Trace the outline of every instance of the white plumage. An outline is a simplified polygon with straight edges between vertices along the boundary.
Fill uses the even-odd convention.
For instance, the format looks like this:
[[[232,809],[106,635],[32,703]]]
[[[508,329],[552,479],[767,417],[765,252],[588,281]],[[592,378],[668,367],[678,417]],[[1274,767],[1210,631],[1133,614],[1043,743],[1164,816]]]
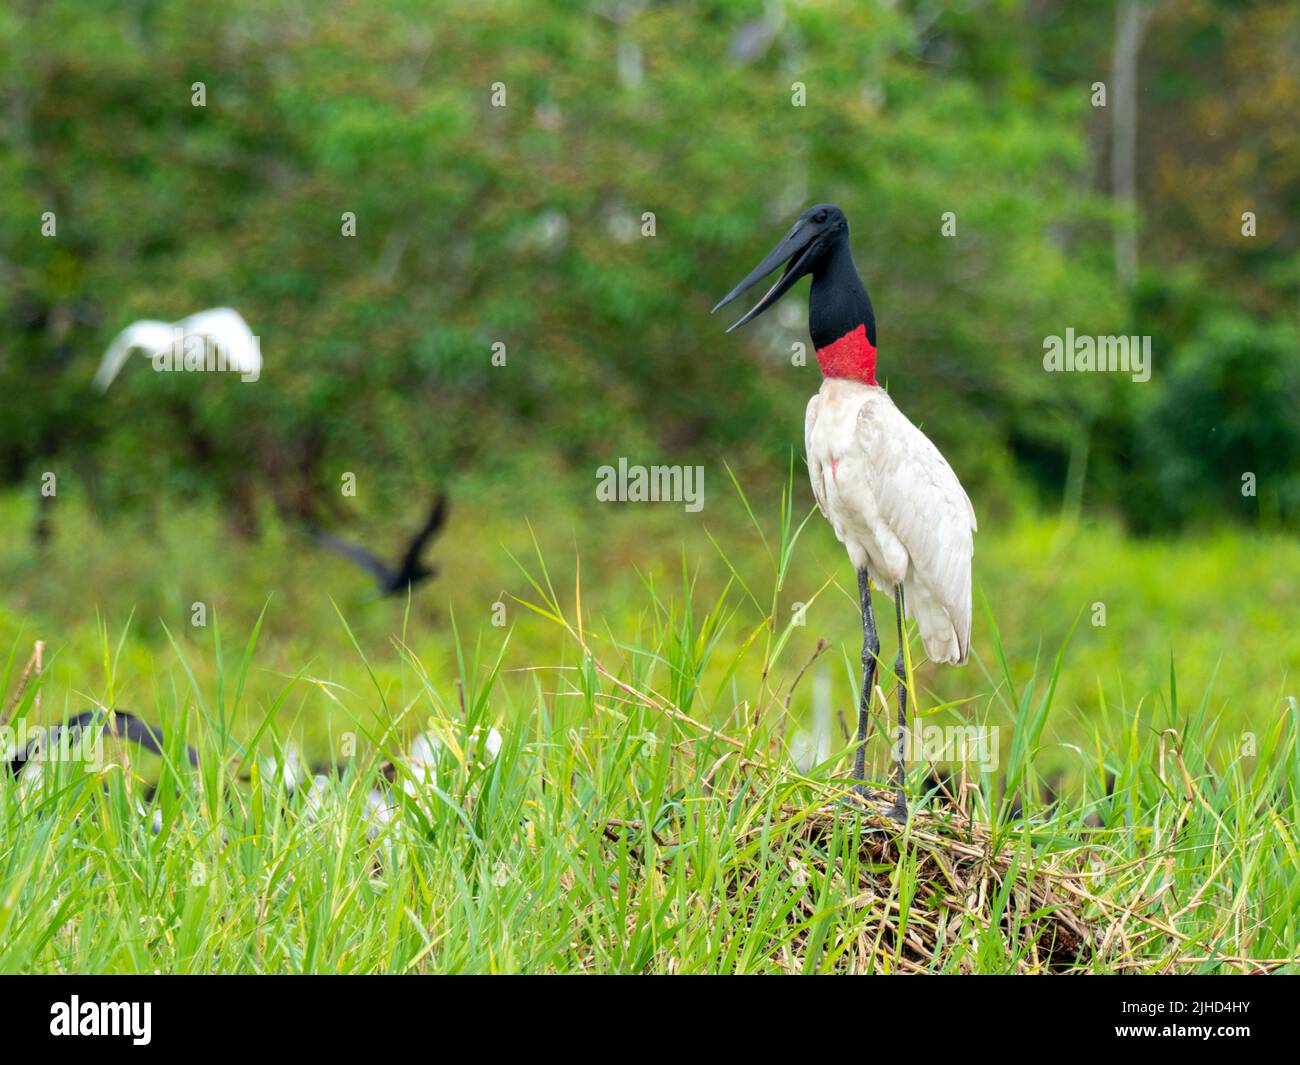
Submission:
[[[101,392],[105,391],[120,372],[133,351],[139,351],[148,358],[165,353],[179,338],[182,345],[191,337],[209,338],[225,358],[227,367],[254,380],[261,375],[262,361],[259,342],[242,316],[231,308],[215,308],[196,313],[175,323],[147,320],[138,321],[128,326],[117,335],[104,354],[94,379],[94,385]]]
[[[971,621],[971,563],[976,519],[969,498],[938,448],[898,410],[884,389],[841,378],[827,378],[807,406],[805,440],[810,478],[816,501],[858,570],[866,568],[876,586],[890,595],[901,581],[907,615],[916,621],[927,656],[934,661],[963,665],[968,658]]]

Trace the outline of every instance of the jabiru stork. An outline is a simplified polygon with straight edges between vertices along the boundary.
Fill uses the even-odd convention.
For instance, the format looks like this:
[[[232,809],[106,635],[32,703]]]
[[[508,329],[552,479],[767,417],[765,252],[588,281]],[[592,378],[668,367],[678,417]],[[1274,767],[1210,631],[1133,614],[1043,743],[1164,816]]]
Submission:
[[[880,646],[871,604],[872,583],[894,597],[900,649],[894,667],[898,690],[897,795],[889,813],[898,820],[906,820],[904,749],[907,721],[904,617],[915,619],[927,655],[932,661],[962,665],[968,659],[971,618],[971,564],[976,520],[973,508],[955,473],[933,443],[902,414],[876,379],[876,327],[871,301],[852,258],[847,219],[838,207],[822,203],[807,210],[771,252],[713,310],[721,309],[785,262],[785,271],[756,305],[726,331],[731,333],[773,305],[803,276],[811,275],[808,327],[823,376],[821,388],[807,406],[805,425],[806,456],[814,497],[856,568],[863,627],[862,680],[854,773],[857,793],[865,798],[865,746],[869,710]]]

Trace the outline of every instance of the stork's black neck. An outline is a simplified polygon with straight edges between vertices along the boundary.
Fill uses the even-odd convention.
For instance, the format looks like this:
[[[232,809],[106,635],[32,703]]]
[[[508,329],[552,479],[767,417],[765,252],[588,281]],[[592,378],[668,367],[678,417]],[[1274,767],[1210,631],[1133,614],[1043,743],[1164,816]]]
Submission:
[[[815,348],[823,349],[862,326],[873,349],[876,342],[876,329],[871,301],[854,263],[848,240],[846,236],[835,242],[814,270],[809,303],[809,330]]]
[[[853,262],[846,233],[826,254],[814,270],[810,294],[809,327],[820,367],[824,377],[853,380],[871,386],[876,386],[876,329],[871,301]]]

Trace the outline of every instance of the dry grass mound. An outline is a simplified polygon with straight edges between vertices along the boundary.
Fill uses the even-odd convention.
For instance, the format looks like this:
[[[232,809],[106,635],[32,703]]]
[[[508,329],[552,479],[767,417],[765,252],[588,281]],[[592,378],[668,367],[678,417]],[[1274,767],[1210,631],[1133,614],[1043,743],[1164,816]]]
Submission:
[[[866,802],[856,796],[809,812],[787,809],[788,816],[799,819],[806,860],[828,871],[831,844],[849,820],[860,823],[856,885],[859,903],[872,917],[861,926],[854,949],[845,953],[846,969],[882,972],[974,972],[982,949],[997,940],[1020,973],[1061,973],[1087,967],[1097,937],[1073,901],[1087,896],[1082,886],[1052,860],[1036,853],[1029,862],[1013,843],[995,847],[991,830],[950,808],[916,811],[907,827],[884,814],[892,801],[892,793],[878,792]]]

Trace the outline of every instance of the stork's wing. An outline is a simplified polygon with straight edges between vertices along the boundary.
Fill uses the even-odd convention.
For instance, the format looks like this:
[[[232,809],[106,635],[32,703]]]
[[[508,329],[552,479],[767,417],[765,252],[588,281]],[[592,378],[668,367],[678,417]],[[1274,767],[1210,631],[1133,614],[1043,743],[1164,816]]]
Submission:
[[[350,560],[373,575],[382,583],[388,582],[393,576],[392,570],[366,548],[344,541],[329,534],[313,530],[312,535],[322,546]]]
[[[153,320],[142,320],[129,325],[116,336],[104,354],[93,381],[94,387],[101,393],[107,389],[128,360],[133,350],[142,349],[149,355],[165,350],[172,343],[173,327],[170,323]]]
[[[433,538],[445,523],[447,508],[447,499],[445,495],[439,495],[434,503],[426,523],[411,541],[399,565],[399,573],[408,576],[413,572],[428,541]]]
[[[828,512],[823,478],[824,474],[822,467],[815,457],[812,445],[812,433],[819,414],[821,402],[820,394],[814,394],[807,405],[805,425],[805,450],[811,484],[816,501],[823,516],[830,520]]]
[[[884,535],[891,534],[906,550],[911,561],[907,613],[917,620],[927,654],[932,660],[963,663],[968,655],[971,618],[971,563],[976,519],[971,503],[954,472],[935,446],[883,394],[864,404],[858,415],[856,435],[866,466]]]
[[[255,378],[260,376],[262,363],[259,341],[243,317],[231,308],[215,308],[195,313],[176,324],[184,330],[186,336],[197,335],[208,337],[224,352],[227,364],[232,369]]]

